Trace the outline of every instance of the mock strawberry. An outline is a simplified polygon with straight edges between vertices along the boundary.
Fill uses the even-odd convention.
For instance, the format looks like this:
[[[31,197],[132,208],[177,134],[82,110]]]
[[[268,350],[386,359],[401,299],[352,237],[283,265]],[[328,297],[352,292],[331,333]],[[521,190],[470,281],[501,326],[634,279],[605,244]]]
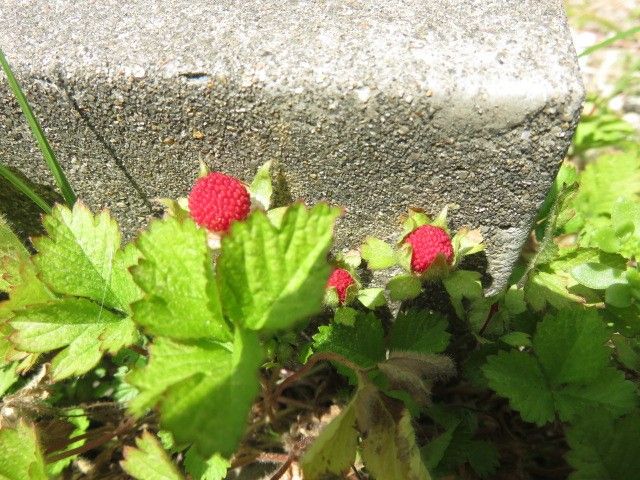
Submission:
[[[221,232],[227,231],[232,222],[243,220],[249,215],[251,202],[249,193],[244,185],[236,178],[217,172],[212,172],[196,181],[190,193],[188,202],[191,215],[196,223],[212,231]]]
[[[332,273],[328,280],[327,285],[328,288],[333,287],[335,288],[337,293],[340,304],[344,304],[346,300],[348,286],[354,285],[355,281],[351,274],[347,270],[340,268],[336,268]]]
[[[412,246],[411,269],[417,273],[424,273],[435,262],[440,254],[450,266],[454,256],[451,239],[446,231],[441,228],[431,225],[424,225],[415,229],[406,237],[404,241]]]

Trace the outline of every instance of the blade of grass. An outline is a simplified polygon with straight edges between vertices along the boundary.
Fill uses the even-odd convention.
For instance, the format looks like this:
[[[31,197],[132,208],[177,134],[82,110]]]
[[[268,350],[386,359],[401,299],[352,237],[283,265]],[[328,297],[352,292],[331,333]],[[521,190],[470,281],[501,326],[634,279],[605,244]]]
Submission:
[[[1,49],[0,50],[0,65],[4,71],[11,89],[16,97],[26,119],[37,142],[41,152],[45,160],[66,203],[71,206],[76,202],[76,196],[63,171],[39,123],[35,117],[31,108],[8,63]]]
[[[51,206],[34,190],[25,182],[13,173],[6,167],[0,163],[0,175],[6,179],[14,188],[28,197],[47,214],[51,213]]]
[[[578,57],[581,57],[589,55],[603,48],[607,47],[616,42],[630,37],[640,32],[640,26],[637,26],[630,29],[616,34],[592,46],[587,48],[578,55]]]

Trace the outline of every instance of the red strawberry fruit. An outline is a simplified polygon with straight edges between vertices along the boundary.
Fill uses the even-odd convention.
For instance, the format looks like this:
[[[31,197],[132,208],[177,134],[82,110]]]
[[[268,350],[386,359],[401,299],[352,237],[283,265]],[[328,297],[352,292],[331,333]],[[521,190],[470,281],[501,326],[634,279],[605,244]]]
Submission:
[[[328,280],[327,285],[328,288],[333,287],[335,288],[337,293],[340,304],[344,304],[346,300],[347,292],[348,287],[356,283],[350,273],[346,270],[341,268],[336,268],[332,273]]]
[[[430,225],[424,225],[415,229],[406,237],[404,241],[412,246],[412,250],[411,267],[413,272],[420,273],[425,272],[436,260],[440,255],[444,258],[447,264],[451,264],[453,260],[453,249],[450,237],[446,231],[441,228]]]
[[[236,178],[217,172],[213,172],[197,180],[190,193],[188,201],[191,215],[198,225],[202,226],[212,231],[221,232],[227,231],[232,222],[243,220],[249,215],[251,202],[249,193],[244,185]]]

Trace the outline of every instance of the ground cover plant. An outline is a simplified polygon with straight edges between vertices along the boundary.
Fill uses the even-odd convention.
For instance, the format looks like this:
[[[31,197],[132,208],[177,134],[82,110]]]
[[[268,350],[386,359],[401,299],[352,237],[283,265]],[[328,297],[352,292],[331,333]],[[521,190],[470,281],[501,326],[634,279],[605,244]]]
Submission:
[[[481,233],[472,226],[449,229],[446,209],[436,213],[427,205],[407,212],[394,244],[369,236],[358,249],[331,253],[334,224],[342,209],[328,205],[272,205],[271,175],[278,165],[264,164],[247,183],[204,166],[186,198],[162,200],[166,213],[124,246],[117,224],[108,212],[91,212],[74,193],[16,82],[9,77],[65,202],[53,206],[4,166],[0,173],[43,210],[44,235],[24,243],[3,220],[0,227],[0,478],[14,480],[108,478],[217,480],[225,478],[476,479],[634,479],[640,469],[640,269],[640,148],[633,129],[598,104],[582,122],[572,148],[581,167],[565,162],[540,212],[520,261],[504,291],[490,298],[483,296],[483,275],[471,267],[483,248]],[[372,273],[386,281],[380,286],[371,283]]]

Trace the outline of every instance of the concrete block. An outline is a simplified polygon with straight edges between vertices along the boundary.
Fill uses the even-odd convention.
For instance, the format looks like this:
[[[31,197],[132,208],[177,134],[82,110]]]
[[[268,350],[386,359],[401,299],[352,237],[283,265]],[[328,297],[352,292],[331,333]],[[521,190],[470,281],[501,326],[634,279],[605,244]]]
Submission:
[[[283,0],[149,0],[78,2],[71,0],[5,0],[0,3],[0,42],[79,195],[94,208],[109,206],[131,234],[155,213],[153,198],[186,195],[201,160],[247,180],[264,160],[276,160],[283,191],[310,203],[324,200],[345,206],[348,212],[339,224],[339,246],[355,245],[369,233],[392,239],[397,232],[398,218],[411,205],[436,213],[447,203],[460,206],[451,212],[452,226],[481,226],[488,243],[487,256],[493,291],[503,286],[569,144],[584,95],[575,53],[560,0]],[[41,184],[52,183],[4,79],[0,78],[0,159]]]

